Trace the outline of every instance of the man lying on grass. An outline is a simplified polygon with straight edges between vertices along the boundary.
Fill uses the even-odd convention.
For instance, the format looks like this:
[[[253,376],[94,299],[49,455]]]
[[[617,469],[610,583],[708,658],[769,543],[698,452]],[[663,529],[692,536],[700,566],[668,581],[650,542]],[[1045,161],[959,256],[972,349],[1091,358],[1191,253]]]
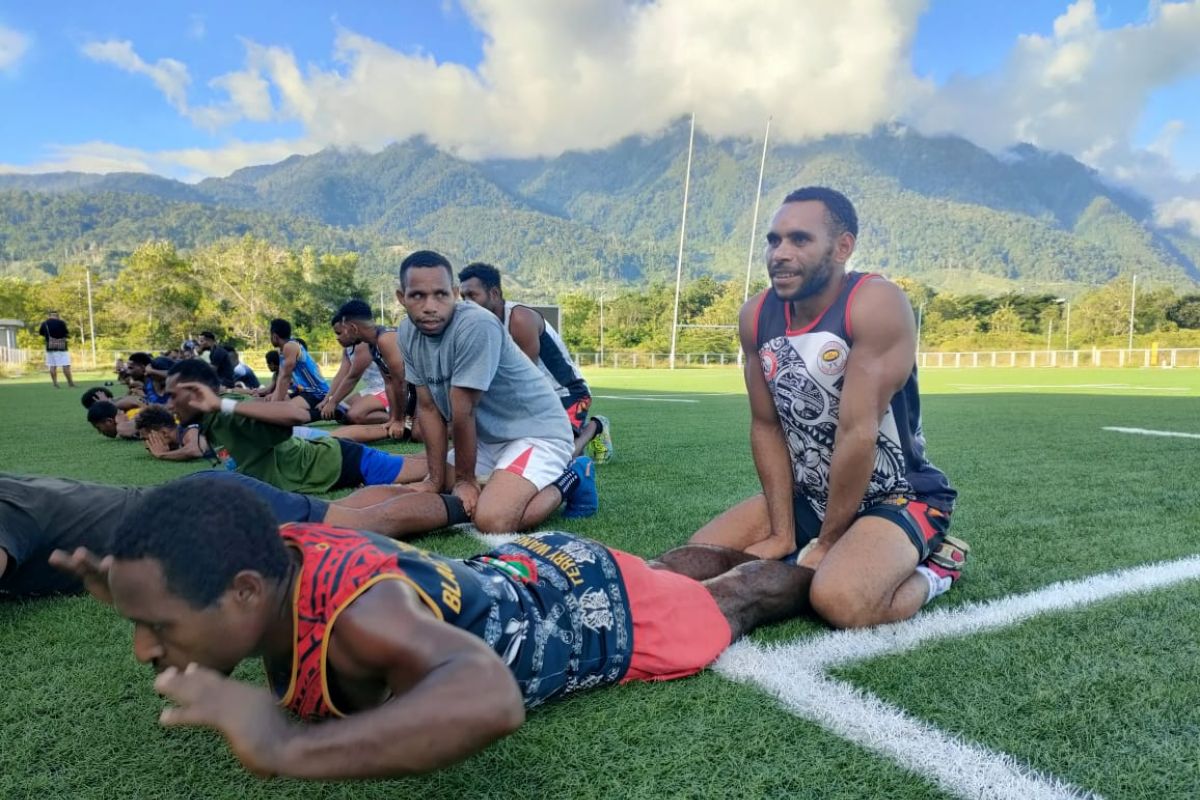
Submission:
[[[80,547],[103,552],[124,516],[152,487],[122,487],[57,478],[0,473],[0,597],[25,598],[82,592],[81,582],[52,568],[47,559],[56,549],[71,553]],[[224,503],[228,487],[235,486],[253,494],[267,504],[276,522],[318,522],[369,529],[393,536],[403,536],[437,527],[439,521],[453,515],[455,522],[466,521],[457,497],[412,493],[369,505],[370,498],[349,497],[330,502],[280,490],[239,473],[210,471],[187,476],[165,485],[165,495],[172,498],[201,492],[206,502],[216,505]]]
[[[678,678],[701,671],[735,639],[761,624],[793,615],[806,607],[811,570],[708,546],[685,546],[652,563],[561,532],[532,533],[472,559],[448,559],[376,535],[312,524],[278,526],[268,508],[251,493],[234,486],[223,491],[223,503],[211,503],[202,478],[180,497],[164,486],[140,499],[102,562],[87,553],[55,560],[73,569],[94,595],[134,623],[134,655],[159,673],[154,687],[174,704],[161,714],[162,725],[207,726],[220,732],[246,768],[257,774],[326,779],[385,777],[429,771],[457,762],[519,728],[529,707],[585,688],[621,682]],[[269,690],[226,678],[242,660],[262,657]],[[306,721],[329,719],[322,725],[296,724],[282,709]],[[701,583],[669,569],[709,576]]]

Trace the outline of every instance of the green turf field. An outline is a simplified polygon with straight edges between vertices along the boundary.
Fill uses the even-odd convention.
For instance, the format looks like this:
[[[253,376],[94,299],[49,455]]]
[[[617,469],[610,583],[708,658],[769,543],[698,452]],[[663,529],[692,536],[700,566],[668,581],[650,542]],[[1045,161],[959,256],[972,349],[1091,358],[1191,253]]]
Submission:
[[[954,796],[913,771],[787,711],[759,689],[712,672],[672,684],[604,688],[531,713],[521,732],[456,768],[425,778],[351,785],[248,778],[214,733],[160,729],[150,671],[132,659],[129,625],[85,598],[0,604],[0,797],[474,798],[723,797],[917,798]],[[962,607],[1112,570],[1200,553],[1200,487],[1196,479],[1200,440],[1106,432],[1109,426],[1200,434],[1200,370],[1032,370],[978,369],[923,372],[925,429],[932,459],[950,475],[961,494],[953,531],[973,545],[965,580],[933,607]],[[1001,630],[928,642],[914,650],[839,666],[832,675],[874,694],[912,717],[1106,797],[1190,797],[1200,793],[1199,714],[1200,583],[1185,584],[1042,616]],[[732,369],[590,372],[595,411],[613,420],[618,460],[599,469],[601,512],[589,520],[549,522],[646,556],[678,544],[710,517],[758,489],[747,443],[748,412],[739,374]],[[199,467],[153,461],[137,443],[105,440],[87,427],[77,391],[54,390],[44,377],[0,383],[0,469],[124,483],[155,484]],[[827,636],[825,627],[800,619],[760,632],[758,644],[805,642]],[[464,556],[479,548],[474,538],[461,535],[425,537],[421,546]],[[261,668],[248,663],[241,676],[261,681]]]

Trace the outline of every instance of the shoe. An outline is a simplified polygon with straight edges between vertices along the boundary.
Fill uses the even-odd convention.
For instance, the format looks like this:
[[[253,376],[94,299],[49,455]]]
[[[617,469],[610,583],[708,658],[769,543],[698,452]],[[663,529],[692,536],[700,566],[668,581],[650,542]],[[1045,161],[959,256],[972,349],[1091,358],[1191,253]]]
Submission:
[[[587,447],[589,454],[597,465],[610,462],[615,456],[611,434],[611,423],[607,417],[600,415],[592,415],[594,419],[600,427],[600,432],[589,441]]]
[[[940,578],[947,578],[952,582],[959,580],[970,550],[969,545],[963,540],[950,536],[946,536],[940,545],[927,559],[923,565]]]
[[[584,456],[580,456],[575,459],[568,468],[578,476],[579,480],[566,499],[566,505],[562,515],[567,518],[577,518],[590,517],[598,511],[598,494],[594,471],[595,464],[591,458]]]

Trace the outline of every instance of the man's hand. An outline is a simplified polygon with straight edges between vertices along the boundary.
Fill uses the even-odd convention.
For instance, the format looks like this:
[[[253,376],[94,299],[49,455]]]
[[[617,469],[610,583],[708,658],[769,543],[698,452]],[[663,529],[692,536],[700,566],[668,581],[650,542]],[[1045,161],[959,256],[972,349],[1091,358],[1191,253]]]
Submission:
[[[161,429],[157,429],[143,432],[143,438],[145,442],[146,449],[155,457],[160,457],[171,452],[170,440],[165,430]]]
[[[177,388],[188,390],[191,394],[189,404],[192,409],[204,413],[211,413],[220,410],[220,397],[211,387],[199,382],[180,382]]]
[[[108,575],[112,560],[111,556],[100,558],[84,547],[78,547],[72,553],[58,548],[50,554],[48,561],[52,566],[79,579],[87,591],[97,600],[110,606],[113,602],[108,583]]]
[[[455,483],[451,493],[462,501],[466,515],[472,518],[481,492],[478,482],[471,480],[460,480]]]
[[[745,552],[765,560],[777,560],[787,555],[795,549],[795,536],[777,536],[773,534],[766,538],[746,548]]]
[[[334,418],[337,408],[337,404],[332,402],[330,397],[326,397],[318,406],[318,408],[320,415],[323,420],[330,420]]]
[[[406,428],[403,420],[389,420],[385,425],[385,431],[388,437],[398,441],[404,438],[406,432]]]
[[[176,705],[161,712],[160,723],[165,726],[198,726],[211,728],[221,733],[227,740],[234,754],[248,771],[260,777],[270,777],[280,772],[285,745],[293,730],[269,690],[236,681],[208,668],[192,663],[182,672],[171,666],[155,680],[155,690]]]
[[[414,492],[430,493],[439,494],[442,492],[442,487],[428,476],[421,481],[409,484],[405,484],[407,488]]]

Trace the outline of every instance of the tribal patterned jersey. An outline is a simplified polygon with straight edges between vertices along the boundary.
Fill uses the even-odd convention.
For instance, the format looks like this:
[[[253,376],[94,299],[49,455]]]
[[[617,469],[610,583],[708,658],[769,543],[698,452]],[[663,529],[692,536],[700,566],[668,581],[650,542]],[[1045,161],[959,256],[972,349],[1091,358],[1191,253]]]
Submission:
[[[437,618],[473,634],[487,643],[511,668],[528,708],[559,695],[620,680],[628,669],[632,648],[632,622],[621,573],[608,550],[594,542],[554,531],[530,534],[469,560],[449,559],[375,534],[306,523],[281,526],[284,542],[302,553],[302,567],[296,581],[294,604],[296,645],[288,686],[271,685],[282,705],[303,718],[314,719],[342,715],[330,693],[327,655],[330,633],[338,614],[375,583],[397,579],[410,587]]]
[[[858,287],[879,275],[849,272],[835,301],[816,319],[804,328],[792,328],[791,303],[780,300],[770,288],[761,295],[755,321],[755,340],[763,374],[774,401],[792,462],[795,494],[804,496],[822,520],[828,503],[830,468],[846,367],[854,343],[849,311]],[[948,513],[953,509],[956,493],[943,473],[927,461],[921,421],[916,362],[904,387],[893,396],[881,421],[877,438],[874,468],[861,507],[865,508],[893,496],[919,500]]]

